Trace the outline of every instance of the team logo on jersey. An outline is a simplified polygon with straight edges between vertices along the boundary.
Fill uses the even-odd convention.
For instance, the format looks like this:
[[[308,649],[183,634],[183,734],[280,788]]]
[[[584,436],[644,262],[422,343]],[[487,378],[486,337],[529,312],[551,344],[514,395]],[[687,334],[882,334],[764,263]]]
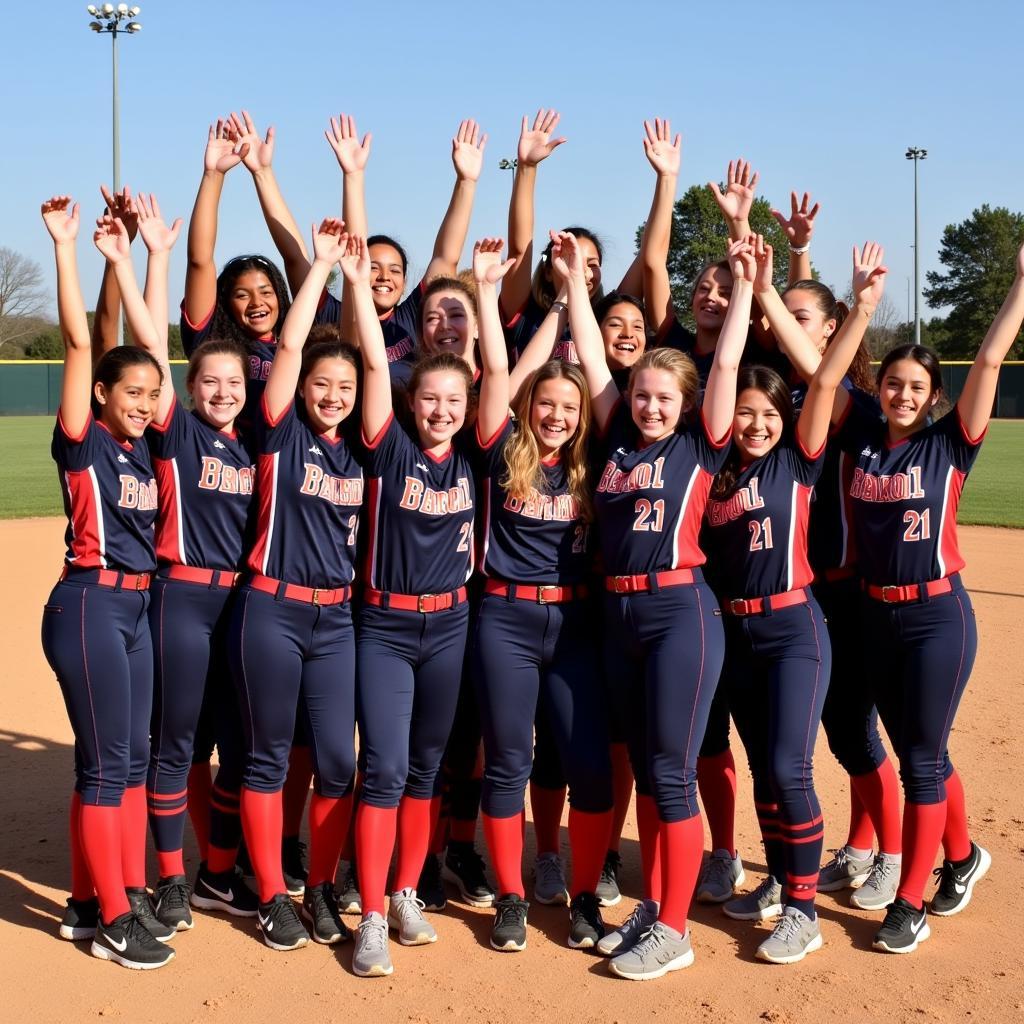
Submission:
[[[909,499],[918,499],[927,497],[922,482],[922,467],[913,465],[907,472],[888,475],[875,475],[866,473],[860,468],[855,469],[850,488],[850,496],[867,502],[894,502]]]
[[[419,469],[426,472],[428,468],[425,464],[421,463],[416,463],[415,468]]]
[[[307,450],[311,453],[318,455],[323,455],[322,450],[318,446],[314,444]]]
[[[214,440],[213,445],[216,448],[224,450],[227,447],[219,440]]]
[[[127,464],[128,460],[126,456],[122,453],[119,453],[117,457],[117,462]]]
[[[627,473],[620,469],[611,460],[607,463],[596,489],[599,492],[617,493],[630,492],[643,489],[662,489],[664,486],[663,473],[665,457],[659,457],[653,463],[641,462]]]
[[[200,489],[219,491],[223,493],[248,495],[253,493],[254,472],[251,466],[238,468],[225,464],[217,458],[204,456],[198,485]]]
[[[425,485],[423,481],[406,475],[403,494],[399,504],[404,509],[418,511],[425,515],[440,516],[473,509],[473,498],[468,478],[460,477],[456,486],[445,490],[435,490]]]
[[[546,521],[573,521],[579,518],[580,511],[578,501],[570,494],[546,495],[532,488],[530,493],[524,501],[507,493],[504,509],[531,519]]]
[[[120,484],[120,490],[118,505],[123,508],[145,511],[155,510],[157,506],[157,485],[155,479],[151,479],[147,482],[141,481],[136,477],[128,475],[119,476]]]
[[[765,502],[759,491],[759,479],[755,476],[750,480],[749,484],[739,489],[726,500],[709,500],[707,506],[707,516],[711,526],[720,526],[738,518],[748,511],[764,508]]]
[[[352,478],[337,477],[326,473],[321,467],[314,464],[304,463],[305,476],[300,487],[300,493],[319,497],[336,506],[361,506],[363,495],[363,481],[362,477]]]
[[[413,340],[407,336],[396,344],[386,348],[386,357],[389,363],[397,362],[401,360],[412,352],[414,348]]]

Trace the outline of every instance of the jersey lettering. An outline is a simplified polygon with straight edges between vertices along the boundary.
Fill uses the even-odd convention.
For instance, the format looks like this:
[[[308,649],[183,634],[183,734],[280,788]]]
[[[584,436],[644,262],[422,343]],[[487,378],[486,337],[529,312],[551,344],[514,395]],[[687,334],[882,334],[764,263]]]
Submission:
[[[748,511],[764,508],[765,504],[764,498],[759,494],[760,488],[759,479],[755,476],[750,480],[749,484],[739,489],[726,500],[708,500],[706,516],[712,526],[721,526],[738,518]]]
[[[762,522],[754,520],[748,523],[748,528],[751,533],[749,549],[752,552],[773,548],[773,541],[771,517],[767,516]]]
[[[413,342],[411,338],[406,337],[398,343],[386,348],[386,356],[389,363],[400,361],[412,352],[414,347]]]
[[[639,498],[636,503],[634,511],[636,516],[633,527],[633,531],[648,532],[662,532],[665,508],[665,499],[659,499],[653,503],[644,498]]]
[[[930,509],[925,509],[922,514],[908,508],[903,517],[903,522],[908,524],[903,536],[904,541],[913,542],[930,539]]]
[[[363,495],[363,480],[359,478],[343,478],[326,474],[321,467],[314,464],[304,463],[305,475],[300,488],[300,493],[319,497],[336,506],[361,506]]]
[[[216,490],[224,493],[248,495],[252,494],[254,476],[252,467],[237,468],[223,463],[220,459],[204,455],[198,485],[202,490]]]
[[[662,489],[664,485],[663,477],[664,457],[659,457],[653,464],[644,462],[637,465],[628,473],[619,470],[612,461],[608,461],[597,486],[597,492],[621,493],[645,489]]]
[[[548,495],[539,493],[536,489],[531,489],[530,495],[524,500],[507,493],[504,509],[530,519],[546,521],[572,521],[580,517],[579,504],[571,494]]]
[[[922,484],[922,467],[913,465],[907,472],[878,476],[866,473],[860,467],[855,470],[850,489],[851,497],[870,502],[894,502],[910,499],[921,499],[927,497]]]
[[[269,377],[270,371],[272,364],[271,360],[264,360],[260,355],[253,355],[249,357],[249,379],[266,381]]]
[[[154,478],[145,483],[139,481],[136,477],[127,475],[120,475],[120,492],[118,502],[119,507],[144,511],[152,510],[157,508],[157,485]]]
[[[457,486],[444,491],[438,491],[428,487],[418,478],[406,476],[403,493],[399,504],[401,508],[420,512],[425,515],[441,516],[473,509],[473,503],[469,480],[465,477],[459,477]]]

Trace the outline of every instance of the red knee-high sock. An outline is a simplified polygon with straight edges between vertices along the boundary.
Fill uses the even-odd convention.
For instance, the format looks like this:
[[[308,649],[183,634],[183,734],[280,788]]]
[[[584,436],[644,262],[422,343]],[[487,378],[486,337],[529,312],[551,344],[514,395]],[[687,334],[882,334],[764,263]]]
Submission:
[[[699,757],[697,763],[697,775],[699,792],[711,834],[712,850],[724,849],[732,856],[736,856],[734,829],[737,784],[736,767],[731,747],[713,757]]]
[[[362,908],[364,917],[372,912],[384,913],[386,884],[395,841],[398,808],[377,808],[360,801],[356,814],[355,843]]]
[[[194,763],[189,770],[187,784],[187,808],[201,860],[208,861],[209,853],[212,783],[210,762]]]
[[[566,797],[566,791],[564,787],[557,789],[548,789],[530,782],[530,799],[536,843],[536,851],[538,855],[546,853],[558,853],[560,849],[560,825]]]
[[[570,893],[573,897],[582,892],[594,892],[600,878],[611,832],[613,813],[611,809],[605,812],[595,813],[586,812],[570,807],[568,822],[570,846],[572,857],[572,871]]]
[[[80,820],[80,836],[82,850],[95,886],[103,920],[108,923],[131,909],[126,898],[121,854],[122,832],[121,807],[82,805]]]
[[[846,846],[859,850],[869,850],[873,848],[875,832],[874,824],[865,804],[859,793],[860,786],[857,778],[850,776],[850,817],[848,835]]]
[[[952,861],[962,861],[971,855],[971,843],[968,826],[964,791],[961,779],[955,769],[946,782],[946,816],[942,842],[945,858]]]
[[[82,901],[91,899],[95,893],[92,877],[82,845],[81,836],[81,818],[82,804],[78,791],[73,791],[70,807],[70,827],[69,831],[71,864],[71,898]]]
[[[249,855],[257,881],[260,901],[265,903],[271,900],[275,895],[286,891],[282,872],[281,853],[282,827],[282,792],[266,793],[242,787],[240,806],[244,834]]]
[[[350,818],[349,825],[342,849],[342,858],[351,863],[355,858],[355,838],[356,814],[359,805],[362,788],[363,777],[357,770],[353,790],[353,808]]]
[[[291,837],[299,836],[313,772],[311,754],[309,746],[293,746],[289,754],[289,766],[283,789],[283,835]]]
[[[397,832],[398,855],[395,877],[395,889],[416,888],[429,847],[431,835],[440,811],[440,798],[426,799],[403,796],[399,806]]]
[[[627,745],[623,743],[611,743],[610,750],[612,767],[614,802],[612,823],[608,846],[609,850],[618,851],[621,839],[621,835],[632,797],[634,778]]]
[[[160,879],[185,874],[183,855],[183,849],[169,851],[157,851],[158,870]]]
[[[661,822],[660,835],[662,846],[663,899],[659,911],[659,921],[684,934],[687,927],[687,917],[693,896],[700,868],[703,852],[703,823],[699,814],[685,820],[673,822]]]
[[[879,851],[889,854],[899,854],[902,849],[899,796],[899,782],[891,760],[887,757],[873,772],[851,778],[851,785],[870,818],[871,825],[878,837]],[[854,832],[851,819],[850,845],[860,849],[871,849],[871,834],[862,845],[853,843]]]
[[[126,788],[122,797],[121,810],[122,838],[121,844],[122,872],[125,886],[131,888],[144,888],[146,884],[146,838],[148,818],[145,785]]]
[[[310,859],[307,885],[311,887],[324,882],[333,883],[351,815],[352,797],[334,798],[324,797],[314,793],[311,800],[309,814],[310,836]]]
[[[902,872],[897,895],[907,900],[915,907],[922,906],[925,887],[934,865],[936,853],[940,844],[946,820],[946,801],[934,804],[918,804],[907,802],[904,807]]]
[[[653,797],[638,794],[636,800],[637,814],[644,892],[644,897],[660,903],[662,899],[662,854],[659,817]]]
[[[207,857],[207,869],[212,873],[221,874],[232,870],[236,862],[238,851],[237,847],[229,849],[215,846],[211,844],[208,848]]]
[[[477,823],[480,807],[481,782],[483,770],[483,754],[482,744],[478,746],[477,755],[472,774],[469,780],[459,780],[458,785],[464,793],[464,799],[456,802],[455,813],[448,818],[449,840],[459,843],[474,844],[476,837]],[[455,814],[468,814],[471,805],[477,813],[472,816],[460,817]]]
[[[494,818],[484,813],[482,817],[485,837],[492,863],[498,882],[499,895],[515,894],[522,898],[526,895],[522,879],[523,834],[524,830],[525,810],[518,814],[505,818]]]

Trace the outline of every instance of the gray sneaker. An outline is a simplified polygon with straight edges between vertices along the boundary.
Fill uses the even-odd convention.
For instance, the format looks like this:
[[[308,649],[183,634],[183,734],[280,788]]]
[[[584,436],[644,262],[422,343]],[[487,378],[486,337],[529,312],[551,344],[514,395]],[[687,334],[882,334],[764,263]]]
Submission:
[[[718,849],[713,852],[704,865],[699,880],[695,896],[699,902],[722,903],[732,898],[737,887],[745,882],[745,874],[741,860],[738,855],[734,858],[726,849]]]
[[[844,846],[833,852],[835,856],[820,869],[817,890],[821,892],[832,892],[847,888],[856,888],[863,884],[871,872],[874,862],[874,857],[862,859],[851,856],[848,847]]]
[[[902,862],[881,852],[875,859],[872,869],[862,886],[854,891],[850,897],[850,905],[863,910],[881,910],[889,906],[895,899],[901,872]]]
[[[723,904],[723,912],[731,918],[738,920],[764,920],[782,914],[782,886],[773,876],[769,875],[751,892]]]
[[[769,937],[760,944],[756,953],[757,958],[776,964],[788,964],[797,962],[803,959],[807,953],[815,951],[823,945],[817,918],[812,920],[801,911],[793,907],[787,907]]]
[[[389,927],[397,930],[399,941],[402,945],[418,945],[432,943],[438,939],[436,931],[423,915],[424,903],[416,897],[416,889],[407,888],[391,894],[387,922]]]
[[[643,981],[656,979],[670,972],[685,968],[693,964],[694,958],[688,931],[682,935],[660,922],[656,922],[630,950],[615,957],[609,964],[611,972],[629,980]]]
[[[391,975],[393,968],[388,949],[388,926],[383,916],[376,912],[371,912],[362,921],[356,930],[352,965],[354,974],[361,977],[379,977]]]
[[[629,917],[615,930],[607,932],[598,942],[596,948],[597,952],[605,956],[615,956],[630,950],[640,939],[642,935],[656,923],[658,914],[658,905],[654,900],[646,899],[637,903]]]
[[[563,904],[568,905],[569,897],[563,863],[557,853],[545,853],[536,858],[534,872],[534,896],[537,902],[547,905]]]

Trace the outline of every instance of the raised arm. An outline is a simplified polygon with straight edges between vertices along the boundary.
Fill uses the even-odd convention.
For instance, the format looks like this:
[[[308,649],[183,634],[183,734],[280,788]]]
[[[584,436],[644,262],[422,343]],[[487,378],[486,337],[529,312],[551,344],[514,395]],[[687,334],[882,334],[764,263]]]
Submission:
[[[750,234],[749,214],[756,194],[756,186],[759,179],[759,173],[752,170],[749,162],[739,157],[728,164],[726,192],[722,192],[717,182],[709,182],[708,186],[714,196],[728,228],[730,239],[734,241],[746,239]]]
[[[956,406],[968,437],[972,439],[980,438],[988,424],[996,394],[999,372],[1007,354],[1019,332],[1024,318],[1024,246],[1017,253],[1016,275],[1009,291],[985,337],[970,369]]]
[[[500,429],[508,414],[510,392],[508,358],[498,305],[498,283],[513,266],[513,260],[501,260],[505,240],[498,238],[485,238],[475,243],[473,257],[473,270],[477,296],[479,336],[479,348],[482,364],[482,379],[477,421],[477,436],[486,442]]]
[[[118,321],[120,314],[120,295],[116,281],[109,265],[105,263],[95,310],[92,331],[92,350],[94,363],[107,351],[118,346]],[[138,228],[138,221],[134,201],[128,186],[113,194],[104,184],[100,188],[106,207],[106,213],[122,222],[127,230],[129,242],[134,241]]]
[[[658,335],[675,315],[671,292],[667,261],[670,247],[676,189],[681,160],[680,135],[672,141],[670,121],[656,118],[654,122],[645,121],[644,151],[657,176],[651,208],[642,236],[640,252],[643,280],[643,291],[648,327]]]
[[[791,194],[791,216],[787,219],[780,210],[772,209],[772,214],[784,231],[789,243],[789,253],[788,284],[792,285],[799,281],[812,279],[812,271],[809,250],[815,219],[820,209],[820,204],[816,203],[810,208],[811,196],[805,191],[800,201],[794,190]]]
[[[528,342],[511,370],[509,378],[509,403],[513,403],[520,389],[533,372],[553,357],[556,344],[562,337],[569,322],[568,317],[567,292],[564,282],[559,282],[556,297],[540,325]]]

